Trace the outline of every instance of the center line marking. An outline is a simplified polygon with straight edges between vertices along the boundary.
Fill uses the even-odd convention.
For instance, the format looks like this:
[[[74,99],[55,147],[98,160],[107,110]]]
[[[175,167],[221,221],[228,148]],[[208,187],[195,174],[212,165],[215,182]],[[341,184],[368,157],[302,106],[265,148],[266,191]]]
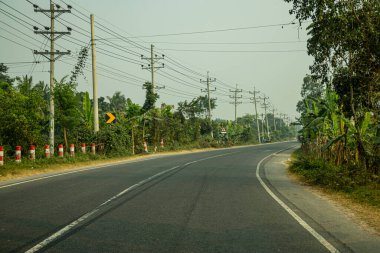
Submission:
[[[101,210],[101,208],[109,204],[113,201],[119,198],[129,192],[149,182],[156,178],[181,167],[185,167],[192,164],[210,159],[225,156],[239,152],[232,152],[213,156],[204,158],[187,163],[181,166],[179,165],[163,171],[153,175],[129,187],[117,194],[107,200],[91,211],[83,215],[82,216],[56,232],[33,247],[26,251],[26,253],[33,253],[38,251],[45,247],[54,241],[61,237],[80,224]]]

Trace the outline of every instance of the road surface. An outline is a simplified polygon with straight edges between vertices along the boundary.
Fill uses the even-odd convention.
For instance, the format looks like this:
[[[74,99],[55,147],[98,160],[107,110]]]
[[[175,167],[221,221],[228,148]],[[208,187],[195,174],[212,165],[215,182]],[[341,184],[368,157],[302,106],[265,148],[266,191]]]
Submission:
[[[355,252],[347,244],[339,240],[316,221],[310,222],[306,214],[302,214],[289,200],[284,197],[266,177],[265,166],[271,162],[271,154],[299,145],[294,142],[287,142],[161,157],[100,168],[13,184],[0,185],[0,252],[210,252]]]

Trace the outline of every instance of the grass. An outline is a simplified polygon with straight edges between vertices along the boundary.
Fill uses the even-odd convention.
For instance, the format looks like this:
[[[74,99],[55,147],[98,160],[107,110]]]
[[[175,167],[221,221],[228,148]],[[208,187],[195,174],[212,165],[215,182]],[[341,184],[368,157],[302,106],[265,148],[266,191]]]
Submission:
[[[301,150],[299,149],[292,154],[292,160],[289,167],[289,171],[300,176],[303,181],[311,185],[317,185],[331,191],[343,193],[349,198],[357,202],[366,204],[380,209],[380,182],[377,177],[373,177],[354,165],[337,166],[322,159],[318,159],[312,156],[303,154]]]

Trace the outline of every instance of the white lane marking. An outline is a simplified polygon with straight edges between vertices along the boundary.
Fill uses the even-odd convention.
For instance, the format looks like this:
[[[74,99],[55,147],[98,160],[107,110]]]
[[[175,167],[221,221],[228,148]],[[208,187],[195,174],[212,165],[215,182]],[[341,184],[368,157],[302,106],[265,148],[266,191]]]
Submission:
[[[117,194],[107,200],[101,204],[93,210],[83,215],[79,218],[68,225],[59,230],[50,236],[28,250],[24,253],[33,253],[38,251],[45,247],[52,242],[61,237],[68,232],[78,225],[92,216],[99,211],[103,207],[107,205],[111,202],[117,199],[123,195],[131,191],[136,188],[137,188],[158,177],[176,169],[209,159],[220,157],[236,153],[238,152],[231,152],[227,153],[209,157],[204,158],[187,163],[181,166],[176,166],[158,173],[143,180],[129,187]]]
[[[88,171],[103,168],[113,166],[121,165],[125,164],[134,163],[151,160],[156,159],[156,157],[152,157],[139,160],[141,159],[134,161],[129,161],[117,162],[104,165],[100,165],[95,167],[88,168],[84,168],[70,171],[66,172],[59,173],[52,175],[39,177],[34,179],[31,179],[19,182],[9,184],[2,186],[0,186],[0,189],[10,187],[27,183],[37,181],[43,180],[60,176],[71,174]]]
[[[305,229],[324,246],[329,252],[334,253],[339,253],[339,250],[337,249],[331,244],[322,236],[309,225],[300,217],[288,206],[272,192],[262,179],[259,174],[260,166],[263,161],[270,157],[288,149],[289,148],[282,150],[281,150],[265,157],[258,164],[256,170],[256,176],[263,187],[270,196],[283,208]]]

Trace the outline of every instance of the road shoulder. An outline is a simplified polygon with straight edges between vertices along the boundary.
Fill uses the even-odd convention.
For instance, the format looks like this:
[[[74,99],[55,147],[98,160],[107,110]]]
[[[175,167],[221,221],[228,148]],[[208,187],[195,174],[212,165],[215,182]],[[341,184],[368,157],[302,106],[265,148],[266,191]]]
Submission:
[[[263,171],[266,179],[277,195],[283,200],[299,215],[308,223],[322,234],[329,232],[326,236],[330,238],[334,238],[337,242],[346,246],[354,252],[377,252],[380,247],[380,238],[373,229],[358,222],[358,219],[354,219],[351,211],[338,203],[327,198],[320,192],[315,190],[311,187],[303,185],[299,182],[289,177],[286,168],[286,162],[294,150],[292,149],[273,156],[265,162]]]

